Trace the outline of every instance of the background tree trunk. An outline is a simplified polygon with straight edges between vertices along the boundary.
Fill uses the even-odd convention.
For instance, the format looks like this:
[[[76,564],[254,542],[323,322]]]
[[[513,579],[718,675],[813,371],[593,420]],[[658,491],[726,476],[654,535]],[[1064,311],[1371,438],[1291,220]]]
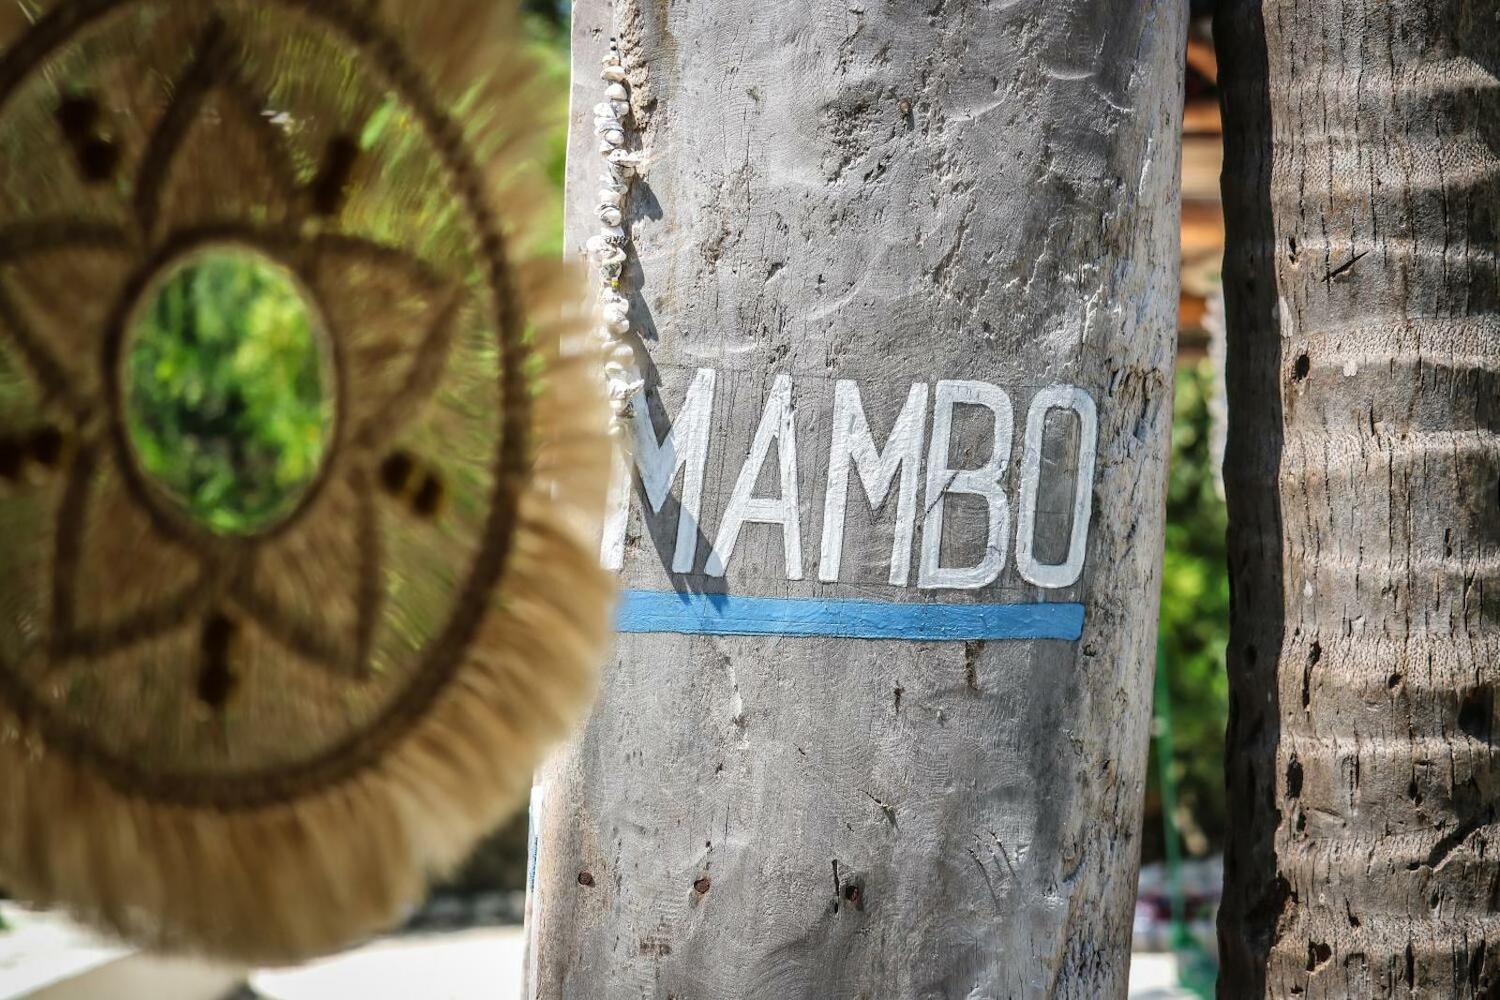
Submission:
[[[1233,0],[1222,5],[1216,25],[1225,108],[1230,440],[1227,464],[1233,597],[1228,781],[1233,814],[1221,921],[1222,997],[1494,996],[1500,989],[1500,870],[1497,866],[1495,708],[1500,605],[1500,314],[1496,256],[1500,205],[1500,6],[1491,0]]]
[[[634,317],[649,347],[648,453],[671,424],[692,473],[695,439],[685,431],[690,385],[712,404],[700,506],[679,478],[657,517],[636,490],[624,543],[625,587],[700,596],[710,610],[750,597],[792,598],[812,616],[830,598],[894,601],[871,625],[892,629],[909,607],[1076,606],[1085,623],[1074,639],[882,639],[763,635],[626,634],[589,727],[548,773],[539,797],[533,988],[537,997],[809,1000],[1124,996],[1150,708],[1177,293],[1176,175],[1186,3],[1181,0],[919,0],[858,4],[616,0],[636,106],[652,161],[632,196]],[[921,446],[910,498],[897,474],[888,501],[873,514],[859,476],[850,474],[838,582],[825,582],[834,407],[857,390],[878,447]],[[606,2],[577,3],[570,242],[591,234],[598,159],[589,119],[609,27]],[[753,440],[766,434],[777,442],[746,475],[773,508],[796,485],[798,514],[783,525],[748,522],[735,540],[722,526]],[[1086,419],[1035,407],[1073,385],[1097,411],[1097,464],[1087,461]],[[987,465],[1006,489],[995,508],[959,491],[984,477],[948,472]],[[922,571],[924,544],[936,538],[944,567],[1001,566],[967,581]],[[1061,571],[1073,536],[1087,538],[1081,579]],[[953,412],[951,448],[928,433]],[[1018,571],[1023,545],[1041,568]]]

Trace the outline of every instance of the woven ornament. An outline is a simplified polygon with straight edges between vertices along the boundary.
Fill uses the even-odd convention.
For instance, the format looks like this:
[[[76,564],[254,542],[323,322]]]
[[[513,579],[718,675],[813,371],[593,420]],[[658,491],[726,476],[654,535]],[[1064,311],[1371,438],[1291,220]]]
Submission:
[[[600,364],[571,285],[551,265],[523,260],[537,248],[526,213],[541,203],[527,184],[531,69],[504,41],[518,33],[497,0],[0,0],[0,652],[0,887],[37,904],[58,906],[143,946],[263,963],[291,961],[340,947],[392,926],[520,800],[539,756],[586,704],[609,629],[612,586],[594,557],[610,458]]]

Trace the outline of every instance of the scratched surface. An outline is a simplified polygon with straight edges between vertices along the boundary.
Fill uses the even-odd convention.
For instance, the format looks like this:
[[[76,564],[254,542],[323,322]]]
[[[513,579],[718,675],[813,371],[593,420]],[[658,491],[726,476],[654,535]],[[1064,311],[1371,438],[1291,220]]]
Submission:
[[[626,588],[753,597],[955,604],[1060,602],[1085,605],[1082,639],[949,642],[653,633],[622,636],[591,723],[545,774],[535,895],[533,996],[560,999],[788,1000],[1124,996],[1144,776],[1176,304],[1176,143],[1185,5],[1163,0],[1050,0],[776,4],[743,0],[618,2],[634,96],[651,162],[632,199],[634,322],[644,333],[651,432],[667,434],[702,370],[714,373],[696,515],[680,522],[688,480],[679,471],[657,514],[635,483],[619,543]],[[1086,486],[1086,550],[1081,578],[1065,587],[1035,586],[1018,569],[1016,537],[1029,407],[1039,390],[1075,385],[1097,405],[1097,464]],[[1003,391],[1014,420],[997,486],[1007,521],[999,573],[966,590],[921,586],[922,554],[933,502],[945,504],[938,558],[945,568],[982,563],[994,507],[927,481],[938,381],[980,382]],[[915,383],[927,386],[906,585],[891,583],[900,478],[876,511],[851,471],[837,580],[822,572],[837,382],[856,384],[874,441],[884,448]],[[575,83],[569,233],[575,247],[592,231],[597,169],[591,118],[610,12],[600,0],[575,3]],[[1044,413],[1035,490],[1035,560],[1063,563],[1073,532],[1081,421]],[[794,436],[797,558],[789,561],[789,525],[745,522],[726,557],[720,535],[737,483],[781,376],[789,378],[791,415],[754,477],[754,498],[784,498],[783,449]],[[955,409],[949,467],[977,469],[995,452],[997,418],[979,406]]]

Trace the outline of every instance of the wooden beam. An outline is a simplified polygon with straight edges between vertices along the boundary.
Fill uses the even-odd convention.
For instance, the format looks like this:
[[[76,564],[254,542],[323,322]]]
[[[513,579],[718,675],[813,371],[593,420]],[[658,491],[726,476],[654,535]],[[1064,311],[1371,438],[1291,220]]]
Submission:
[[[1198,200],[1217,201],[1220,196],[1220,179],[1223,163],[1223,149],[1220,136],[1186,136],[1182,143],[1182,196],[1184,200]]]
[[[1182,234],[1181,247],[1184,257],[1210,251],[1222,253],[1225,235],[1222,206],[1216,201],[1184,199],[1182,207]]]
[[[1222,123],[1220,107],[1216,97],[1205,97],[1189,101],[1184,108],[1183,130],[1185,135],[1209,135],[1218,136],[1222,134]]]
[[[1198,73],[1211,83],[1217,83],[1218,77],[1217,57],[1212,41],[1194,34],[1189,36],[1187,44],[1187,63],[1190,68]]]
[[[1179,296],[1179,329],[1184,330],[1201,328],[1207,309],[1207,301],[1205,297],[1184,292]]]

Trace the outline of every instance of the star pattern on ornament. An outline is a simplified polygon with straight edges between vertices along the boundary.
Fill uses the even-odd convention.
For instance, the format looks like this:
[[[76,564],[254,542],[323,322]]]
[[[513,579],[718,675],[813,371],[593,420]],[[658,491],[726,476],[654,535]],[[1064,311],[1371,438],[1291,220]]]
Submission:
[[[464,298],[464,284],[403,250],[338,228],[343,197],[362,167],[360,143],[345,133],[329,137],[320,163],[301,181],[277,117],[242,69],[233,33],[212,19],[170,89],[171,98],[137,150],[127,147],[101,102],[88,92],[60,95],[55,114],[57,149],[68,159],[72,176],[56,179],[76,192],[79,209],[0,225],[0,330],[28,370],[47,416],[33,431],[0,440],[0,478],[21,482],[29,468],[61,476],[52,569],[48,652],[55,665],[96,659],[183,628],[202,632],[199,698],[219,709],[234,693],[234,633],[248,624],[320,668],[353,680],[367,676],[383,595],[380,495],[412,493],[410,516],[436,517],[443,484],[435,475],[396,477],[391,467],[418,464],[392,444],[441,381]],[[269,258],[297,277],[319,319],[331,362],[335,419],[323,468],[294,513],[258,535],[216,537],[181,514],[133,459],[125,422],[119,372],[130,317],[159,274],[203,248],[240,248]],[[122,577],[139,585],[121,594]]]

